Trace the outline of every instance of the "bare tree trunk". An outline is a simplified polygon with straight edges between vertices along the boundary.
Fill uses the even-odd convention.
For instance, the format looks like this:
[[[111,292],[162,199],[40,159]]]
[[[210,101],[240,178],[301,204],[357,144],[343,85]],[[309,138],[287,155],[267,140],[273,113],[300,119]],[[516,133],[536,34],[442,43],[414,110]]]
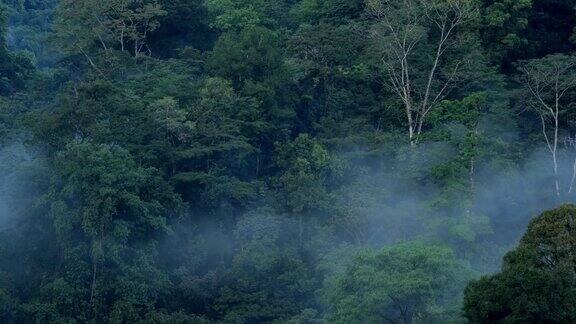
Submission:
[[[572,174],[570,185],[568,193],[571,194],[573,191],[574,186],[576,179],[576,157],[574,160]]]
[[[557,197],[560,197],[561,193],[560,185],[559,180],[558,165],[557,158],[556,154],[553,154],[554,173],[555,181],[555,188]]]
[[[302,246],[303,242],[303,216],[302,212],[300,212],[299,219],[299,245]]]
[[[98,70],[98,68],[97,66],[88,54],[81,48],[80,47],[80,51],[85,57],[89,63],[94,69]]]
[[[125,30],[124,32],[124,27],[122,27],[120,37],[121,51],[124,52],[125,50],[125,44],[124,46],[125,42],[124,36]]]
[[[556,193],[559,198],[560,196],[560,187],[558,169],[558,163],[557,154],[558,148],[559,126],[559,95],[558,90],[556,85],[555,103],[554,126],[554,150],[553,154],[554,164],[554,171],[555,179]]]
[[[472,214],[472,209],[475,193],[475,159],[473,156],[470,160],[469,171],[469,177],[470,195],[469,199],[470,199],[469,205],[467,209],[467,213],[470,217]]]
[[[559,180],[558,163],[557,157],[558,137],[558,118],[556,113],[553,114],[554,122],[554,127],[555,129],[553,133],[554,138],[553,138],[552,142],[550,141],[546,127],[546,123],[545,116],[541,113],[540,117],[542,124],[542,132],[551,155],[553,171],[554,179],[555,192],[557,197],[560,197],[561,193]]]
[[[97,270],[98,262],[98,256],[95,250],[94,249],[96,244],[97,244],[101,245],[101,241],[97,243],[95,241],[93,248],[92,255],[93,269],[93,273],[91,287],[91,292],[90,303],[93,304],[94,302],[95,293],[96,287]]]
[[[542,124],[542,133],[546,142],[547,147],[551,155],[554,178],[554,185],[557,198],[563,194],[561,187],[558,152],[560,125],[560,120],[562,105],[561,100],[565,95],[569,91],[576,87],[576,76],[574,69],[576,62],[573,57],[563,56],[553,56],[547,58],[534,60],[523,65],[521,69],[524,75],[525,88],[531,96],[528,101],[528,104],[537,111],[540,116]],[[576,179],[576,159],[573,164],[572,177],[568,189],[568,193],[572,193]],[[554,128],[550,133],[547,129],[547,122]],[[570,142],[567,147],[574,145]],[[553,136],[552,140],[549,136]]]
[[[91,292],[90,303],[93,305],[96,286],[97,268],[97,264],[96,260],[93,260],[93,274],[91,288]]]
[[[371,36],[383,41],[384,49],[382,60],[388,71],[390,83],[403,103],[407,119],[409,140],[412,145],[417,144],[425,123],[426,116],[446,95],[454,84],[454,78],[457,72],[459,64],[455,68],[453,73],[448,80],[441,80],[438,76],[441,63],[447,48],[456,46],[457,42],[447,42],[453,35],[456,28],[471,18],[476,12],[475,8],[466,3],[454,2],[441,7],[437,7],[423,0],[407,0],[399,1],[398,5],[402,7],[399,14],[404,16],[401,21],[395,18],[394,5],[387,1],[376,0],[368,3],[368,11],[376,20],[384,25],[386,31],[374,30]],[[435,49],[435,53],[431,55],[430,68],[427,72],[427,83],[418,89],[414,89],[411,80],[413,76],[409,61],[417,44],[428,37],[420,33],[420,27],[431,28],[437,28],[439,35]]]

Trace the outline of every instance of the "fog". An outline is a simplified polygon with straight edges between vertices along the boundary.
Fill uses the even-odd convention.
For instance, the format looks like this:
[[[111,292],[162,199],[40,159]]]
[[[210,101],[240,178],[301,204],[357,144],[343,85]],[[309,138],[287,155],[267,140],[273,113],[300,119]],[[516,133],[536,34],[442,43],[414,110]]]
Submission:
[[[22,216],[38,202],[37,200],[41,195],[45,194],[46,187],[50,176],[49,170],[36,150],[28,147],[21,141],[17,140],[0,148],[0,230],[5,231],[9,230],[17,226],[19,222],[19,217]]]

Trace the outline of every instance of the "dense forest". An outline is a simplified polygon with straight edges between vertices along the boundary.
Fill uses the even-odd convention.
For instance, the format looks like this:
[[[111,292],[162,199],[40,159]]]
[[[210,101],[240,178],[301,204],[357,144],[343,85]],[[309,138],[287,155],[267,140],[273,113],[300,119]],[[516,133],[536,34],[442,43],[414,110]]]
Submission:
[[[576,323],[576,205],[560,205],[576,201],[576,0],[0,0],[0,323],[338,323]]]

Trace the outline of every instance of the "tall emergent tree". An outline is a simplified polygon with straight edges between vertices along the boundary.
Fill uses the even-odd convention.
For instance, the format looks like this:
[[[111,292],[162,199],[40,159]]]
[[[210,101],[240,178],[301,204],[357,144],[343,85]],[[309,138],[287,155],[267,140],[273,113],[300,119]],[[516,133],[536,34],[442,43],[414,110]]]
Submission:
[[[538,113],[541,120],[542,132],[547,148],[551,155],[554,178],[555,192],[558,197],[562,194],[559,171],[559,152],[562,139],[562,132],[568,123],[566,119],[569,103],[566,98],[570,91],[576,89],[576,57],[560,54],[557,54],[523,63],[520,67],[522,74],[521,81],[528,96],[527,104]],[[572,193],[576,176],[576,159],[575,157],[572,179],[567,192]],[[573,141],[569,138],[564,142],[569,144]]]
[[[381,52],[379,56],[388,82],[401,102],[405,112],[409,138],[412,143],[417,142],[429,113],[444,98],[457,83],[463,62],[462,58],[452,56],[450,52],[462,45],[461,35],[463,31],[462,27],[475,17],[477,10],[472,1],[466,0],[367,0],[367,14],[375,23],[369,35],[376,43],[376,48]]]
[[[111,50],[117,50],[130,53],[136,57],[149,51],[146,41],[150,33],[159,27],[158,19],[166,13],[155,0],[99,0],[95,1],[79,0],[65,0],[60,2],[56,15],[55,30],[56,39],[63,50],[70,54],[80,54],[85,57],[92,67],[96,67],[95,56],[102,50],[106,55]]]

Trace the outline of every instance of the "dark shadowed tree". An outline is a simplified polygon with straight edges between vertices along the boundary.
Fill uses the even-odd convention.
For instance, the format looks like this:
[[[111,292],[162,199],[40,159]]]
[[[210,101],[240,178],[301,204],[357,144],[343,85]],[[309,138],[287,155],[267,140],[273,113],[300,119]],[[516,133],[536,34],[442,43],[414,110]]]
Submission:
[[[474,323],[492,323],[496,322],[515,323],[553,323],[567,323],[576,321],[576,230],[574,221],[576,213],[576,205],[566,205],[544,213],[532,220],[518,247],[506,255],[501,272],[492,276],[487,276],[469,284],[465,292],[464,309],[466,317]]]

